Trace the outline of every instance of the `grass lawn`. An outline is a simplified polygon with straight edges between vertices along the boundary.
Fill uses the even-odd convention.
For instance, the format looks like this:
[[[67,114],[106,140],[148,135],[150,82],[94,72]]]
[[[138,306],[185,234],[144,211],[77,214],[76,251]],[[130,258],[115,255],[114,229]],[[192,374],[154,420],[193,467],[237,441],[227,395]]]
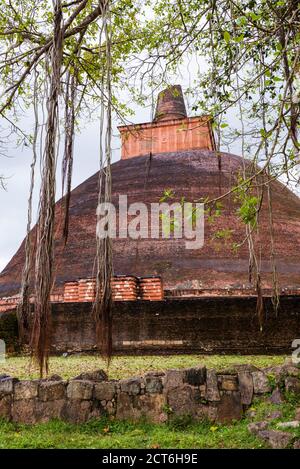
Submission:
[[[249,433],[247,426],[250,420],[246,418],[230,425],[221,425],[204,422],[193,423],[187,418],[178,418],[169,424],[151,424],[143,422],[138,423],[122,422],[106,419],[99,420],[80,425],[73,425],[57,421],[32,426],[9,423],[0,420],[0,448],[147,448],[266,448],[265,444],[261,440]],[[270,427],[275,429],[279,420],[292,420],[294,416],[295,406],[300,404],[293,400],[280,406],[260,401],[255,401],[251,409],[256,411],[255,421],[259,421],[268,417],[271,411],[280,409],[283,414],[282,418],[273,421]],[[300,428],[291,430],[296,438],[300,438]]]
[[[75,425],[57,421],[30,426],[0,421],[0,448],[154,448],[266,448],[266,443],[249,433],[247,426],[250,421],[260,421],[267,418],[272,411],[280,409],[283,415],[280,419],[272,421],[269,427],[275,429],[278,421],[294,420],[295,408],[300,405],[300,398],[290,397],[285,403],[279,406],[272,404],[266,400],[262,401],[256,400],[250,409],[255,412],[255,417],[251,420],[247,417],[238,422],[222,425],[209,422],[193,422],[187,417],[177,418],[168,423],[160,424],[121,422],[113,419],[105,418],[79,425]],[[164,370],[170,368],[188,367],[201,364],[221,370],[229,368],[234,364],[249,363],[263,368],[268,366],[282,364],[286,356],[228,356],[174,355],[170,356],[116,357],[113,359],[109,369],[109,378],[121,378],[142,374],[150,370]],[[97,356],[73,356],[63,357],[52,357],[50,361],[50,373],[60,374],[65,379],[74,376],[84,371],[105,368],[105,363]],[[13,357],[0,364],[0,373],[6,373],[21,378],[31,378],[38,377],[38,371],[33,367],[29,368],[29,357]],[[291,430],[296,438],[300,438],[300,428]]]
[[[106,364],[99,357],[91,355],[72,355],[65,357],[50,357],[50,374],[57,374],[66,379],[74,377],[84,371],[91,371],[101,368],[105,369],[108,373],[109,378],[114,379],[119,379],[142,374],[148,371],[155,370],[164,370],[172,368],[184,368],[202,364],[210,368],[214,368],[221,370],[228,368],[235,364],[252,364],[260,368],[282,364],[286,357],[284,356],[269,356],[265,355],[251,356],[227,355],[228,356],[212,355],[182,355],[160,356],[124,356],[114,357],[110,365],[109,370],[106,370]],[[39,376],[37,368],[31,364],[29,357],[12,357],[7,359],[4,363],[0,363],[0,374],[5,373],[21,379],[36,378]]]

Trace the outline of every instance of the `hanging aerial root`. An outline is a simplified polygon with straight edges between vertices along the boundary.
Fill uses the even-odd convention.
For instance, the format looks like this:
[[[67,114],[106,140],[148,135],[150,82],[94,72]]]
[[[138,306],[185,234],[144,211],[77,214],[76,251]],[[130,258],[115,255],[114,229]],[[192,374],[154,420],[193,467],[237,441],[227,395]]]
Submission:
[[[51,310],[50,295],[53,283],[54,233],[55,211],[55,191],[56,173],[57,141],[59,120],[58,115],[58,102],[60,91],[60,81],[62,58],[63,39],[62,12],[61,0],[56,0],[54,7],[54,28],[53,45],[51,51],[51,65],[49,75],[50,88],[47,100],[47,113],[46,136],[42,164],[42,178],[40,195],[39,214],[37,228],[37,239],[35,265],[35,311],[30,344],[33,358],[38,361],[41,377],[44,371],[48,372],[48,362],[49,354]]]
[[[262,290],[261,285],[261,279],[259,274],[257,275],[256,284],[257,299],[256,306],[256,312],[258,319],[259,327],[261,332],[263,331],[264,319],[264,307]]]
[[[112,100],[111,77],[112,62],[111,49],[111,29],[109,1],[105,1],[101,7],[102,15],[102,28],[99,41],[99,52],[100,58],[102,61],[101,43],[102,35],[104,32],[105,46],[105,71],[102,75],[101,85],[103,90],[102,99],[100,125],[100,164],[98,204],[111,202],[112,194],[111,167],[111,159],[112,151],[111,147],[112,131]],[[113,351],[112,344],[112,315],[113,311],[112,304],[112,299],[111,280],[113,273],[113,265],[112,242],[108,232],[108,235],[102,239],[97,234],[97,248],[96,257],[97,273],[96,298],[93,310],[96,327],[97,344],[102,356],[106,360],[109,365]],[[100,220],[99,216],[99,211],[97,211],[97,225]],[[105,141],[105,151],[103,151],[103,138]],[[106,129],[104,136],[104,122]]]
[[[111,241],[108,237],[100,241],[100,243],[98,247],[100,250],[99,254],[102,261],[98,269],[96,288],[96,299],[94,305],[93,311],[96,327],[96,336],[97,346],[101,353],[103,359],[107,361],[107,365],[109,365],[111,358],[113,349],[112,342],[112,323],[113,303],[112,298],[111,279],[113,274],[111,260],[112,255],[111,250],[112,250]]]
[[[32,266],[33,252],[32,239],[33,233],[31,232],[32,216],[32,205],[35,177],[35,169],[37,158],[37,143],[39,126],[38,109],[38,100],[37,96],[38,88],[38,73],[35,68],[34,92],[33,107],[34,108],[35,124],[33,139],[33,157],[31,167],[30,187],[28,203],[27,224],[27,234],[25,242],[25,262],[22,273],[21,289],[20,294],[20,300],[17,307],[17,314],[19,333],[19,339],[24,339],[25,334],[29,329],[30,301],[30,278]]]

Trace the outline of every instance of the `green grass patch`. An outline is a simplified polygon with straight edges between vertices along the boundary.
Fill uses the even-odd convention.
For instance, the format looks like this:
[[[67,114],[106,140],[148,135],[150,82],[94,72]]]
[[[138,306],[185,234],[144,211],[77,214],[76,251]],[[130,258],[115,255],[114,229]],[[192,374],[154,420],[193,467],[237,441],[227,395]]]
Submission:
[[[207,422],[182,424],[158,424],[121,422],[102,419],[81,425],[73,425],[58,421],[53,421],[48,423],[31,426],[0,422],[0,448],[114,448],[227,448],[263,448],[264,444],[248,432],[246,420],[230,425],[213,425]]]
[[[277,429],[278,422],[293,420],[295,415],[295,408],[300,406],[300,397],[287,393],[285,402],[280,405],[271,404],[266,396],[264,399],[255,399],[250,410],[255,411],[255,416],[250,418],[246,415],[242,420],[228,424],[218,424],[206,421],[195,422],[186,416],[171,419],[169,423],[159,424],[153,424],[143,421],[135,423],[126,421],[118,421],[112,418],[104,418],[79,425],[70,424],[60,421],[52,421],[48,423],[33,425],[24,425],[0,421],[0,449],[7,448],[93,448],[97,449],[130,448],[162,449],[173,448],[238,448],[242,449],[253,448],[267,448],[266,444],[248,431],[247,426],[251,421],[268,420],[274,410],[279,410],[283,413],[281,417],[270,421],[269,428]],[[255,356],[203,356],[197,355],[179,356],[145,357],[114,357],[109,373],[111,378],[120,378],[143,373],[150,370],[186,367],[202,364],[221,370],[228,368],[234,364],[250,363],[260,367],[282,364],[285,357]],[[92,370],[104,367],[103,361],[95,356],[71,356],[69,357],[52,357],[50,362],[51,366],[50,372],[59,374],[66,378],[71,377],[85,370]],[[34,377],[38,375],[35,369],[28,370],[28,357],[9,358],[6,363],[1,365],[1,373],[6,372],[22,378]],[[293,433],[295,438],[300,438],[300,429],[285,429]]]
[[[236,364],[251,364],[261,368],[283,364],[286,356],[272,356],[262,355],[252,356],[226,355],[222,356],[218,355],[187,355],[155,356],[119,356],[112,359],[109,370],[106,370],[106,364],[102,359],[97,356],[91,355],[72,355],[65,357],[50,357],[50,374],[58,374],[65,379],[71,378],[85,371],[92,371],[99,368],[105,369],[111,379],[119,379],[142,374],[148,371],[160,370],[164,370],[172,368],[183,368],[201,365],[206,365],[207,368],[214,368],[221,371],[227,369]],[[38,369],[31,363],[29,357],[12,357],[7,359],[5,363],[0,363],[0,374],[5,373],[18,378],[23,379],[35,378],[39,377]]]

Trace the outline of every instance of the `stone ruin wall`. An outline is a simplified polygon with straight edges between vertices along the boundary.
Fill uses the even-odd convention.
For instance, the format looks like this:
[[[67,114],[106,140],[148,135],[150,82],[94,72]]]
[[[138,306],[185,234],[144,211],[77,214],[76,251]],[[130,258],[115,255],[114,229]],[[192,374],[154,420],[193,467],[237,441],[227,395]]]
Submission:
[[[190,417],[196,420],[204,419],[215,422],[228,422],[241,419],[255,397],[265,397],[269,395],[271,400],[274,393],[285,391],[300,394],[300,369],[290,364],[261,370],[249,365],[236,366],[231,370],[220,372],[200,366],[195,368],[169,370],[165,372],[150,372],[141,377],[119,380],[108,380],[106,374],[101,370],[83,374],[66,382],[56,375],[48,379],[23,381],[4,375],[0,376],[0,417],[13,422],[32,424],[57,419],[74,423],[81,423],[104,416],[113,416],[117,419],[135,421],[146,418],[150,422],[163,423],[178,417]]]

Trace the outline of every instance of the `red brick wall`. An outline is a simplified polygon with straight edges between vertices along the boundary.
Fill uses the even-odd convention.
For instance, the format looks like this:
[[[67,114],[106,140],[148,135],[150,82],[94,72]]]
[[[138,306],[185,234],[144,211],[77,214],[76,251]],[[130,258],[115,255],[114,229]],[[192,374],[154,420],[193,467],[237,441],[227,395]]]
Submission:
[[[205,116],[154,122],[150,123],[119,127],[122,143],[121,159],[126,159],[146,154],[151,152],[154,153],[175,152],[184,150],[201,149],[214,150],[215,146],[209,117]]]

